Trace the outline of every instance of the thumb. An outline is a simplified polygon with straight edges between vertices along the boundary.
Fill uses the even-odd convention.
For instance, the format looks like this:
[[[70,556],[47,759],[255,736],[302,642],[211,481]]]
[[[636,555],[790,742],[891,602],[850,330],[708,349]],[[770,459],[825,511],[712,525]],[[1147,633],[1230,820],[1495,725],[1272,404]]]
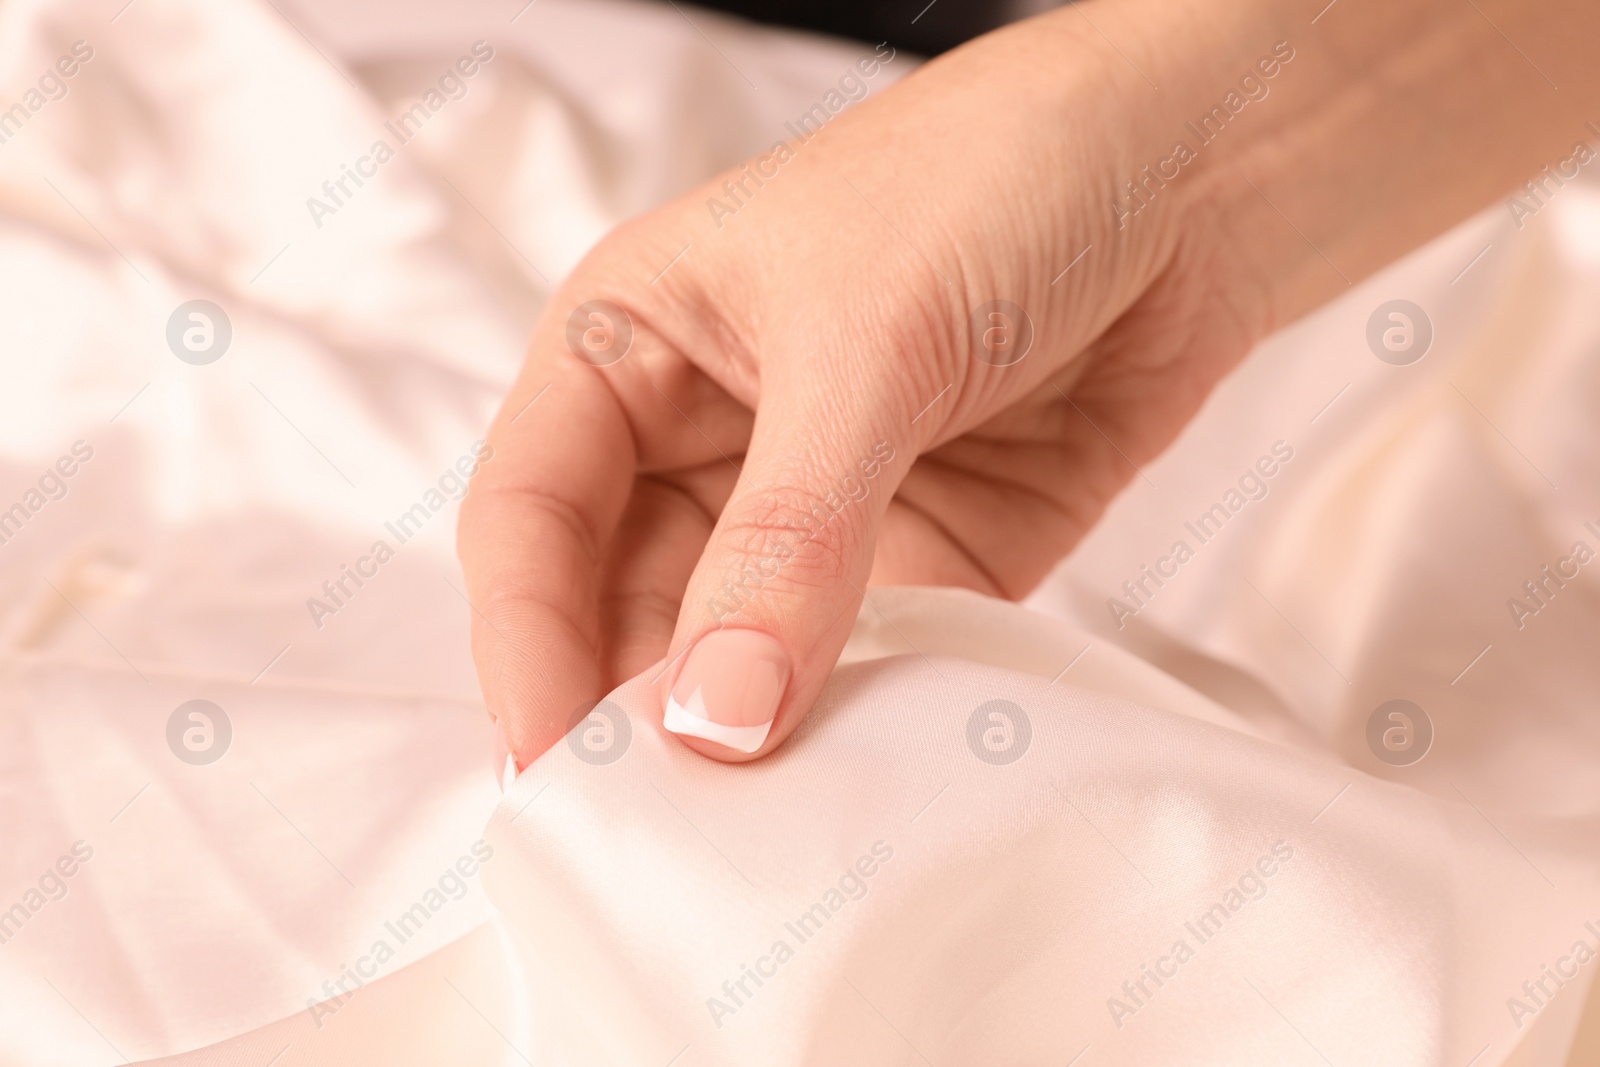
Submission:
[[[850,414],[851,404],[812,388],[781,404],[769,400],[761,406],[741,474],[686,589],[662,681],[663,725],[705,756],[737,763],[773,750],[800,724],[829,677],[854,623],[872,567],[876,533],[888,503],[910,463],[911,450],[898,451],[886,431],[891,419],[879,413]],[[782,388],[763,391],[769,397],[795,396]]]

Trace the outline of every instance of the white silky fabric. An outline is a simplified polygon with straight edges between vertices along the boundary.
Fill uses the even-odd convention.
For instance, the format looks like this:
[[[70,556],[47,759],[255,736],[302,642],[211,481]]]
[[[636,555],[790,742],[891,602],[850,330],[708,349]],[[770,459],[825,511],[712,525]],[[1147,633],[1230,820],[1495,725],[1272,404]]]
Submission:
[[[813,715],[780,754],[745,768],[709,764],[664,732],[645,677],[615,692],[595,719],[526,770],[498,807],[485,835],[495,854],[483,872],[509,935],[497,950],[486,931],[358,994],[319,1028],[309,1013],[174,1064],[234,1063],[281,1051],[286,1064],[335,1063],[362,1052],[383,1063],[429,1062],[410,1037],[459,1039],[486,1063],[872,1064],[1110,1062],[1433,1064],[1506,1061],[1522,1034],[1498,1008],[1531,959],[1553,959],[1569,949],[1600,888],[1592,856],[1576,854],[1568,827],[1523,819],[1491,826],[1473,807],[1365,775],[1333,759],[1267,742],[1231,713],[1134,657],[1062,623],[968,593],[883,589],[874,592],[840,668]],[[983,760],[970,739],[969,718],[992,701],[1010,701],[1014,762]],[[1570,1028],[1582,1000],[1571,997],[1538,1025]],[[1122,987],[1144,979],[1137,1001]]]
[[[1506,1005],[1600,921],[1599,603],[1588,568],[1518,630],[1504,603],[1600,519],[1595,430],[1600,403],[1600,194],[1579,181],[1518,230],[1497,207],[1260,347],[1162,460],[1145,471],[1025,610],[951,594],[877,589],[821,709],[778,757],[747,768],[707,764],[664,735],[637,682],[614,694],[632,739],[608,765],[560,744],[499,799],[491,780],[446,507],[332,618],[310,619],[305,602],[469,450],[506,385],[547,289],[607,227],[768,144],[848,69],[860,50],[649,4],[269,5],[245,0],[118,0],[0,7],[0,65],[7,105],[80,38],[96,55],[0,152],[0,507],[9,506],[77,439],[96,455],[0,552],[0,909],[13,905],[79,839],[95,854],[0,952],[0,1063],[80,1064],[169,1057],[200,1064],[914,1063],[1579,1065],[1599,1057],[1591,962],[1519,1029]],[[383,173],[317,228],[304,203],[477,38],[497,56]],[[1280,439],[1295,458],[1123,628],[1105,606]],[[879,842],[894,853],[753,995],[724,992]],[[1135,1002],[1126,990],[1280,842],[1294,853],[1163,984]],[[1366,716],[1395,697],[1417,701],[1435,722],[1435,748],[1414,767],[1386,767],[1366,748]],[[1372,308],[1402,296],[1433,315],[1434,348],[1410,368],[1378,363],[1362,338]],[[177,363],[163,337],[173,307],[200,296],[228,309],[234,347],[207,368]],[[206,768],[175,760],[163,734],[174,707],[196,697],[218,702],[233,719],[233,748]],[[1033,736],[1016,763],[984,763],[966,741],[972,712],[1002,698],[1026,710]],[[398,949],[331,1013],[326,989],[383,939]],[[402,945],[387,927],[437,890],[441,904]],[[494,857],[444,881],[481,838]]]
[[[554,1062],[663,1063],[687,1045],[680,1063],[859,1064],[1081,1062],[1230,1064],[1295,1062],[1319,1054],[1334,1063],[1466,1063],[1486,1045],[1507,1052],[1518,1035],[1500,1005],[1523,960],[1566,951],[1594,904],[1597,872],[1559,827],[1517,823],[1524,860],[1470,806],[1362,775],[1335,760],[1259,741],[1234,717],[1134,658],[1059,624],[965,594],[878,591],[852,656],[883,656],[841,668],[817,710],[781,755],[750,768],[709,767],[654,727],[654,704],[642,683],[624,687],[613,699],[636,722],[633,747],[616,763],[597,767],[578,757],[580,734],[527,772],[491,823],[490,838],[507,858],[488,879],[529,965],[535,1009],[529,1044]],[[976,758],[968,723],[974,712],[1000,699],[1022,708],[1032,736],[1021,758],[1001,766]],[[1121,985],[1164,958],[1169,979],[1135,999]],[[854,862],[892,852],[892,858],[829,901]],[[767,956],[772,977],[729,994],[723,984]],[[825,924],[795,925],[819,901],[832,910]],[[1088,645],[1089,651],[1060,682],[1049,682]]]

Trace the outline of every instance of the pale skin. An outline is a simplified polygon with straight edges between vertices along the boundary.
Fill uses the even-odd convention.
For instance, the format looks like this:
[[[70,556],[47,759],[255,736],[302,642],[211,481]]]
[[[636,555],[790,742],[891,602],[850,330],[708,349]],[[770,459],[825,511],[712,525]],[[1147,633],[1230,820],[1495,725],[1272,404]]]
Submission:
[[[749,754],[693,736],[681,742],[716,760],[754,760],[782,744],[818,697],[870,584],[956,585],[1011,599],[1026,595],[1096,521],[1115,494],[1172,441],[1218,381],[1260,340],[1568,156],[1600,114],[1600,6],[1589,0],[1338,0],[1334,6],[1276,0],[1088,0],[972,41],[836,117],[730,218],[707,211],[731,173],[614,230],[562,284],[537,324],[525,365],[488,434],[496,456],[475,479],[461,512],[458,543],[474,609],[473,648],[488,710],[520,768],[562,737],[575,710],[649,668],[664,698],[676,663],[704,634],[729,626],[770,634],[793,665],[769,735]],[[566,341],[572,309],[597,298],[624,308],[635,331],[627,356],[602,367],[576,357]],[[1001,367],[979,359],[972,312],[995,299],[1024,308],[1036,338],[1022,361]],[[882,442],[893,448],[862,499],[848,503],[813,537],[811,511]],[[1267,86],[1206,145],[1187,128],[1250,75]],[[1197,151],[1131,218],[1125,184],[1171,157],[1179,139]],[[733,605],[724,588],[752,567],[764,577]],[[1294,55],[1267,78],[1259,64],[1281,41]]]

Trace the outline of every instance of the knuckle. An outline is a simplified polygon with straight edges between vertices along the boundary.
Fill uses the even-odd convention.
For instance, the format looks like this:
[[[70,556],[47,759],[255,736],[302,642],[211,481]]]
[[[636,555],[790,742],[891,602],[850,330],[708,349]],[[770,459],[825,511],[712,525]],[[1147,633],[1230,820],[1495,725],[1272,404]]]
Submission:
[[[831,589],[848,577],[855,561],[860,559],[868,534],[862,496],[855,498],[832,489],[820,493],[795,487],[764,490],[724,527],[718,538],[723,562],[721,573],[712,577],[713,615],[743,610],[762,595],[805,589]]]

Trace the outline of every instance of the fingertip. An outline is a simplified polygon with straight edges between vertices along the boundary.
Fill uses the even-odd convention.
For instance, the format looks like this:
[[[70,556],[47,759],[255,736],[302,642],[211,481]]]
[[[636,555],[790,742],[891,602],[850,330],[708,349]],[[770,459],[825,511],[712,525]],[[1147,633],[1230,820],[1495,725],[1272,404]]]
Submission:
[[[730,628],[710,631],[700,637],[690,650],[663,700],[663,726],[701,754],[731,762],[741,762],[759,755],[767,743],[793,674],[792,661],[780,640],[757,629]]]
[[[703,757],[718,762],[730,764],[740,764],[757,761],[782,745],[782,739],[773,739],[772,743],[754,752],[746,752],[698,737],[687,735],[677,735],[683,746]]]
[[[509,744],[505,727],[503,721],[498,719],[493,722],[491,742],[491,756],[490,761],[491,771],[502,792],[507,791],[520,770]]]

